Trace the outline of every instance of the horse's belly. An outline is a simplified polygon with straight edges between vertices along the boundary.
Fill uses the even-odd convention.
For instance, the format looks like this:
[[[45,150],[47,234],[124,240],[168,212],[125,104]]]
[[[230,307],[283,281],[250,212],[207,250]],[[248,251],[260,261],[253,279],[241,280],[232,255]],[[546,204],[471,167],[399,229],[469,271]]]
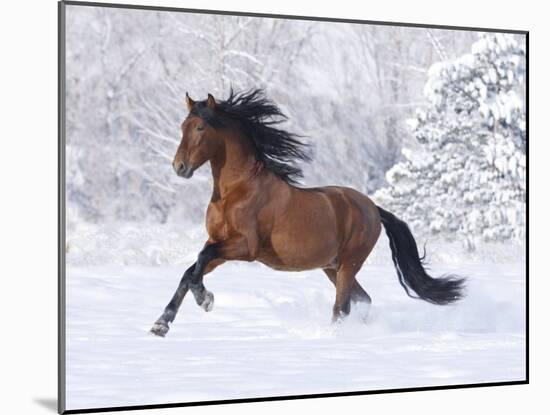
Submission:
[[[334,260],[328,259],[324,260],[320,260],[313,258],[302,258],[294,256],[281,257],[279,254],[272,252],[261,254],[256,260],[273,269],[283,271],[302,271],[320,268],[332,267]]]
[[[266,265],[278,270],[295,271],[329,267],[336,259],[338,247],[334,232],[326,232],[326,229],[320,229],[321,232],[313,230],[309,232],[300,233],[291,231],[287,232],[273,233],[268,244],[261,250],[258,260]]]

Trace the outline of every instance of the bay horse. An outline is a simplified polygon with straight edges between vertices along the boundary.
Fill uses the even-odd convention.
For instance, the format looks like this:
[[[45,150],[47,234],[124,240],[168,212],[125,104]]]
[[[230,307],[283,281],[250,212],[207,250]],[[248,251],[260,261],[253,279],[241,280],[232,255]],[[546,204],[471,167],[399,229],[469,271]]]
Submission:
[[[218,102],[209,94],[207,100],[194,102],[186,93],[186,102],[189,113],[181,126],[182,137],[172,164],[177,175],[189,180],[197,168],[210,161],[213,180],[213,191],[206,215],[208,238],[195,263],[185,271],[172,298],[150,331],[156,335],[165,337],[186,294],[190,290],[199,306],[208,312],[213,308],[214,296],[204,286],[202,277],[227,261],[258,261],[276,270],[295,271],[321,268],[335,286],[336,296],[332,312],[332,321],[337,321],[350,313],[350,301],[371,303],[371,298],[356,280],[356,275],[378,240],[383,225],[386,231],[399,281],[409,296],[437,304],[448,304],[461,298],[464,280],[455,276],[431,278],[424,269],[415,240],[406,223],[374,203],[365,195],[351,188],[335,186],[312,188],[299,188],[296,181],[303,175],[296,162],[311,160],[309,146],[301,141],[300,137],[278,127],[286,118],[276,104],[267,98],[261,89],[231,94],[227,100]]]

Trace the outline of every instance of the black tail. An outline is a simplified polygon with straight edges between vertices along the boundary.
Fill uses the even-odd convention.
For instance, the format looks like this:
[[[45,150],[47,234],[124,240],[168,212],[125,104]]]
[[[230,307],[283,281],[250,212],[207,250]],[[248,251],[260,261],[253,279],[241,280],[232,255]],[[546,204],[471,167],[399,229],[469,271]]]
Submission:
[[[462,292],[464,287],[465,279],[452,275],[439,278],[433,278],[427,273],[422,264],[422,260],[419,256],[417,245],[411,232],[407,224],[388,211],[378,207],[383,224],[390,242],[390,246],[392,253],[392,258],[401,284],[409,297],[422,299],[435,304],[445,305],[458,300],[462,297]],[[419,297],[415,297],[409,292],[411,288]]]

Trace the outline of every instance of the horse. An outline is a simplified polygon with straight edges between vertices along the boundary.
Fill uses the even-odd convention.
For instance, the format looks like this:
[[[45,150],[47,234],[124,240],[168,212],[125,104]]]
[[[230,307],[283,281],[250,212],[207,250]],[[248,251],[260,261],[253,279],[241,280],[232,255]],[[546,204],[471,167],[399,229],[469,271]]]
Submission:
[[[426,272],[414,238],[406,223],[377,205],[367,196],[351,188],[335,186],[308,188],[299,187],[298,180],[304,175],[297,162],[311,160],[310,145],[302,141],[301,137],[279,127],[286,117],[277,105],[260,88],[236,93],[232,89],[228,99],[217,101],[210,93],[204,101],[193,101],[186,92],[187,116],[181,125],[181,140],[172,163],[175,174],[189,180],[198,168],[209,161],[213,180],[213,190],[206,214],[207,240],[194,263],[185,271],[172,298],[151,329],[152,334],[165,337],[187,292],[191,291],[198,305],[208,312],[213,309],[214,295],[204,287],[203,277],[227,261],[258,261],[273,269],[283,271],[323,270],[335,288],[336,293],[331,320],[336,323],[349,314],[351,302],[371,303],[371,298],[355,277],[376,244],[383,225],[389,239],[393,262],[400,282],[408,296],[440,305],[449,304],[461,299],[465,279],[453,275],[433,278]]]

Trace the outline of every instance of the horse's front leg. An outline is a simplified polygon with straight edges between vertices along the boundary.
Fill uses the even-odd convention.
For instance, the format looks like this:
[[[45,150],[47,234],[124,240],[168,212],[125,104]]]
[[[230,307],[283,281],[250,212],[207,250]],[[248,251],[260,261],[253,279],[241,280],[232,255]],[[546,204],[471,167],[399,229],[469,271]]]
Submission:
[[[214,297],[212,293],[206,290],[203,283],[203,276],[207,273],[212,271],[216,267],[227,260],[239,259],[244,260],[252,260],[250,253],[249,245],[245,237],[240,237],[227,240],[223,242],[212,242],[208,243],[199,254],[197,262],[187,269],[179,283],[178,287],[171,300],[165,308],[164,312],[155,323],[151,331],[154,334],[164,337],[169,329],[169,323],[172,323],[185,296],[188,290],[191,290],[197,303],[207,311],[212,309]]]
[[[207,243],[198,256],[198,258],[193,271],[189,286],[195,298],[197,304],[207,311],[212,310],[214,298],[213,294],[205,289],[203,282],[203,277],[206,273],[211,271],[217,265],[214,261],[219,262],[219,254],[217,250],[218,244],[214,243]]]
[[[187,269],[182,277],[178,286],[172,298],[164,310],[161,316],[156,321],[151,330],[153,334],[163,337],[165,336],[169,329],[169,323],[172,323],[183,300],[188,290],[193,277],[193,273],[196,267],[196,262],[192,266]]]
[[[204,266],[200,261],[198,261],[186,270],[172,298],[164,310],[161,316],[156,321],[151,330],[153,334],[164,337],[169,329],[169,324],[173,322],[187,292],[191,290],[197,303],[206,311],[211,311],[214,303],[214,297],[212,293],[205,289],[202,280],[203,275],[211,271],[225,261],[216,259]],[[200,273],[194,273],[197,269],[201,270]],[[199,260],[202,258],[199,253]]]
[[[225,261],[219,258],[213,258],[204,266],[195,267],[195,271],[190,282],[189,287],[195,298],[196,303],[203,308],[207,312],[212,310],[214,303],[214,297],[212,293],[205,288],[203,281],[203,277]],[[202,255],[199,255],[199,259],[196,264],[199,264]]]
[[[222,263],[228,260],[244,260],[251,261],[255,259],[257,249],[254,243],[249,242],[251,238],[246,238],[243,234],[220,242],[208,242],[200,253],[193,272],[193,276],[189,287],[193,294],[198,305],[207,311],[212,310],[214,298],[212,293],[206,289],[203,283],[203,276],[208,273]]]

